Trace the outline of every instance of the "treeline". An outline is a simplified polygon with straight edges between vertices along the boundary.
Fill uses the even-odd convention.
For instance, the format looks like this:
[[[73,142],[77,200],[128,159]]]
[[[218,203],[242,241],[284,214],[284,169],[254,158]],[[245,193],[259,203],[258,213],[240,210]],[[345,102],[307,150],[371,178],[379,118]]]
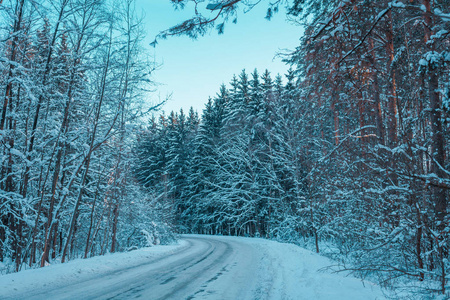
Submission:
[[[216,97],[208,102],[200,120],[173,113],[152,121],[149,129],[141,134],[140,154],[143,164],[137,176],[158,199],[176,212],[176,222],[181,231],[205,233],[272,237],[290,241],[312,238],[318,251],[321,240],[331,241],[338,251],[336,257],[361,276],[376,276],[383,285],[404,278],[420,281],[420,291],[446,294],[448,289],[449,224],[448,207],[450,180],[449,140],[450,130],[450,2],[422,0],[400,1],[337,1],[294,1],[288,13],[308,24],[298,48],[286,56],[286,61],[293,66],[284,83],[279,76],[273,81],[266,71],[261,77],[256,72],[249,76],[244,72],[232,80],[229,87],[222,87]],[[208,25],[197,24],[196,31]],[[177,34],[190,34],[186,28]]]
[[[0,88],[1,92],[0,137],[0,273],[17,271],[26,266],[40,266],[74,257],[87,257],[147,244],[158,238],[158,231],[168,230],[131,175],[132,162],[131,147],[135,125],[145,108],[142,100],[149,92],[150,75],[155,66],[148,61],[141,47],[142,27],[134,11],[133,1],[64,0],[50,1],[6,0],[0,2]]]
[[[200,119],[192,109],[187,116],[182,110],[178,113],[171,112],[168,116],[162,115],[157,119],[152,119],[148,128],[139,135],[136,151],[142,166],[136,170],[136,177],[158,200],[175,213],[174,222],[182,232],[186,232],[273,237],[296,238],[301,234],[308,236],[313,231],[309,205],[306,200],[307,188],[305,178],[308,163],[301,152],[300,146],[304,143],[314,145],[302,134],[310,127],[301,119],[298,91],[295,87],[293,70],[287,76],[287,84],[283,84],[282,77],[278,76],[273,80],[267,70],[260,76],[256,69],[250,76],[244,71],[232,80],[230,90],[223,85],[216,97],[208,101]],[[303,215],[302,222],[297,221]]]

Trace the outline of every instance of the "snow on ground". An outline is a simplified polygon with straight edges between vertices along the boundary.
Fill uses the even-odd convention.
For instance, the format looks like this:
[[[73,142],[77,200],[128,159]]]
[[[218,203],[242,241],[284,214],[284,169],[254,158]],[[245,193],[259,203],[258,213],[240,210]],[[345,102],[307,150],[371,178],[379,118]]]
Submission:
[[[122,253],[107,254],[103,256],[99,256],[86,259],[75,259],[63,264],[56,264],[37,269],[31,269],[15,273],[0,276],[0,299],[2,299],[2,295],[9,295],[16,291],[23,291],[39,289],[46,286],[54,288],[88,280],[92,278],[111,273],[120,270],[137,266],[146,261],[168,255],[172,253],[180,251],[188,245],[186,241],[180,240],[178,244],[174,245],[155,246]]]
[[[189,299],[267,299],[320,300],[385,299],[381,289],[372,283],[339,273],[333,273],[326,268],[334,264],[331,260],[292,244],[288,244],[256,238],[191,235],[186,235],[177,245],[146,248],[125,253],[119,253],[87,259],[77,259],[64,264],[52,265],[44,268],[24,271],[17,273],[0,276],[0,299],[16,294],[25,294],[29,291],[52,289],[63,291],[77,284],[85,285],[87,290],[89,282],[96,290],[103,284],[97,280],[115,275],[120,280],[120,273],[129,278],[135,276],[130,285],[136,281],[141,280],[144,286],[152,285],[153,291],[173,288],[172,297],[166,299],[185,299],[178,296],[185,292]],[[155,268],[159,265],[168,272],[167,276],[159,271],[154,274],[141,272],[154,277],[138,279],[141,274],[137,266],[155,261]],[[179,278],[189,276],[188,270],[199,272],[197,278]],[[209,249],[216,249],[218,256],[208,255]],[[176,266],[177,257],[184,261],[180,268]],[[118,293],[118,299],[125,299],[126,294]],[[140,294],[145,299],[153,299],[146,297],[145,291]],[[164,259],[173,256],[173,261]],[[160,275],[168,278],[157,279]],[[147,268],[154,268],[150,263]],[[169,287],[172,282],[174,287]],[[169,295],[170,291],[164,291]],[[178,298],[173,298],[176,294]]]
[[[261,282],[262,291],[258,291],[256,295],[263,296],[265,293],[270,295],[269,299],[318,300],[355,300],[386,299],[380,287],[373,283],[340,273],[331,272],[328,267],[337,264],[329,259],[311,251],[292,244],[283,243],[257,238],[229,237],[220,237],[220,241],[227,240],[238,241],[249,245],[255,248],[261,254],[259,259],[258,268],[259,279]]]

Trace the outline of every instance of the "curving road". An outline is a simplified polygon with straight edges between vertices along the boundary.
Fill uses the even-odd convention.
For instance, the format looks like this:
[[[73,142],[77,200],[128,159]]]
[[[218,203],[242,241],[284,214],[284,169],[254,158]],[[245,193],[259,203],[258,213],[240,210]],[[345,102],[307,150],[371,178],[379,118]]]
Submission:
[[[253,299],[258,290],[256,274],[258,255],[251,246],[230,240],[222,240],[212,237],[184,237],[188,245],[180,249],[171,255],[146,262],[139,266],[120,270],[86,281],[31,295],[17,295],[17,299],[47,299],[133,299],[137,298],[146,299]]]
[[[120,253],[83,260],[75,260],[66,264],[57,264],[50,267],[25,271],[0,277],[0,299],[76,299],[171,299],[182,300],[186,299],[239,300],[253,299],[296,300],[336,300],[385,299],[382,292],[377,286],[343,274],[334,274],[324,271],[333,262],[312,252],[294,245],[260,239],[193,235],[187,235],[179,245],[149,248],[125,253]]]

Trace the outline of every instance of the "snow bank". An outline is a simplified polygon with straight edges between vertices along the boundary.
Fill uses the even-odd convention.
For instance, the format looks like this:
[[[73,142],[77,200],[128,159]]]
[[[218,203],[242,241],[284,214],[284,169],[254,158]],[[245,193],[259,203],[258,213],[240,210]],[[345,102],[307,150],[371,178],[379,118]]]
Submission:
[[[268,299],[319,300],[363,300],[386,299],[380,287],[373,283],[356,278],[344,273],[334,273],[328,268],[332,265],[337,265],[332,260],[293,244],[282,243],[258,238],[228,237],[220,237],[221,240],[226,239],[230,239],[251,245],[261,254],[258,269],[261,290],[256,293],[262,299],[266,298],[265,295],[269,295]]]

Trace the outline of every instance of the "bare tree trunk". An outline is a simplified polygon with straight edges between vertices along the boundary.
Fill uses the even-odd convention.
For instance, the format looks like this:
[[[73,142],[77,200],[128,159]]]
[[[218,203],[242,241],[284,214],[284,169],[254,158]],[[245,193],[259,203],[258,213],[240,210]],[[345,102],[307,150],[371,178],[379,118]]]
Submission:
[[[56,198],[56,189],[60,171],[61,165],[62,150],[58,150],[57,159],[55,165],[55,170],[53,175],[51,195],[50,206],[48,212],[48,216],[46,226],[44,245],[44,251],[41,258],[41,267],[44,267],[46,262],[49,262],[49,253],[51,245],[54,224],[53,220],[54,216],[54,209]]]
[[[61,6],[55,28],[53,33],[51,42],[49,46],[49,50],[46,61],[43,75],[42,80],[42,86],[46,87],[51,68],[51,63],[57,37],[59,31],[59,27],[63,18],[65,12],[65,8],[69,0],[62,0]],[[29,146],[27,156],[27,160],[31,162],[31,155],[32,151],[33,151],[37,126],[40,114],[40,110],[44,99],[44,94],[42,93],[38,96],[38,101],[32,127]],[[30,174],[30,167],[27,163],[24,176],[23,185],[23,194],[27,195],[27,190]]]
[[[88,233],[86,240],[86,243],[84,257],[86,259],[88,255],[91,242],[90,244],[90,242],[93,225],[94,214],[95,210],[96,202],[99,192],[101,177],[101,173],[99,169],[99,177],[97,183],[96,191],[92,205],[90,216],[90,223]]]
[[[417,223],[416,242],[416,252],[418,268],[420,269],[419,273],[419,277],[422,282],[424,279],[424,272],[422,271],[424,267],[424,265],[422,257],[422,243],[423,227],[424,225],[422,221],[420,207],[416,200],[415,202],[417,219]]]
[[[339,126],[339,112],[337,108],[336,107],[337,100],[337,95],[336,86],[333,86],[332,95],[332,101],[331,108],[333,113],[334,129],[334,134],[335,144],[336,146],[339,145],[339,139],[340,135]]]
[[[118,197],[116,200],[117,202],[112,205],[114,205],[113,212],[113,218],[114,216],[112,227],[112,233],[111,248],[110,252],[113,253],[116,251],[117,230],[118,219],[119,213],[119,208]]]
[[[14,21],[13,29],[12,34],[14,37],[11,46],[11,51],[10,62],[15,62],[16,60],[17,52],[18,48],[19,38],[20,37],[18,33],[21,29],[21,25],[22,21],[23,13],[24,0],[19,0],[16,4],[15,13],[16,11],[16,17]],[[13,78],[13,74],[15,67],[15,63],[10,63],[9,68],[8,75],[6,79],[7,85],[5,90],[5,94],[3,104],[1,117],[0,122],[0,130],[3,131],[5,126],[6,116],[6,112],[8,108],[8,104],[11,96],[13,82],[11,79]]]
[[[54,232],[55,232],[53,236],[52,247],[52,259],[55,259],[56,257],[57,238],[58,236],[58,228],[59,222],[57,221],[56,220],[54,228]]]
[[[94,126],[90,142],[88,156],[86,160],[86,164],[85,171],[83,176],[79,193],[74,209],[67,239],[64,249],[62,259],[62,263],[64,263],[67,250],[68,244],[72,237],[72,232],[73,232],[76,220],[75,216],[77,215],[78,209],[81,202],[87,177],[89,171],[90,161],[91,154],[94,149],[94,145],[96,137],[98,122],[99,124],[101,110],[105,92],[107,75],[109,71],[110,59],[112,44],[112,40],[113,34],[112,25],[111,23],[110,29],[109,44],[108,51],[105,68],[103,75],[102,82],[102,86],[100,94],[99,101],[94,122]]]
[[[55,204],[56,200],[56,194],[57,184],[59,180],[63,151],[66,148],[64,144],[58,141],[59,147],[58,151],[56,155],[56,160],[54,168],[55,170],[53,176],[51,192],[50,206],[48,212],[48,218],[46,228],[45,238],[44,245],[44,252],[41,259],[41,267],[44,266],[46,261],[48,261],[51,241],[52,241],[52,236],[53,230],[52,230],[54,218],[56,215],[54,209]],[[72,96],[72,89],[74,85],[75,79],[75,65],[73,71],[72,71],[70,83],[67,97],[65,107],[63,119],[60,130],[60,134],[64,136],[67,134],[69,120],[70,104]]]
[[[105,199],[105,202],[107,206],[108,211],[107,220],[107,224],[105,225],[103,238],[101,248],[101,253],[99,254],[104,255],[106,252],[107,246],[108,244],[109,234],[109,226],[111,215],[111,204],[109,203],[107,203],[107,199]]]
[[[442,103],[439,92],[439,67],[429,62],[427,71],[428,77],[428,93],[430,106],[431,136],[431,172],[435,174],[438,178],[445,178],[446,176],[443,170],[445,163],[445,142],[443,134],[442,121]],[[448,256],[448,250],[444,247],[447,240],[447,235],[445,232],[447,217],[447,205],[446,192],[443,188],[433,187],[432,191],[434,202],[436,218],[436,226],[439,235],[437,245],[441,270],[441,293],[445,294],[446,290],[447,278],[444,259]],[[424,13],[425,29],[425,42],[429,51],[431,52],[435,51],[435,43],[428,43],[433,32],[432,5],[434,5],[434,1],[428,0],[423,0],[423,6],[427,9]]]
[[[78,209],[81,202],[83,193],[84,193],[86,180],[89,171],[90,159],[87,159],[86,164],[85,171],[82,178],[81,185],[77,199],[75,206],[73,211],[68,234],[64,248],[61,261],[63,263],[65,262],[65,258],[68,250],[68,247],[69,243],[72,243],[72,237],[76,224],[76,222],[78,214]]]
[[[40,185],[41,189],[40,194],[40,199],[37,206],[37,213],[32,233],[31,250],[29,264],[31,268],[32,264],[36,262],[36,241],[35,243],[37,233],[38,231],[39,223],[42,212],[42,205],[44,201],[45,191],[45,186],[50,174],[50,169],[47,169],[47,171],[44,179],[42,183],[42,185]],[[55,146],[51,155],[51,157],[49,161],[49,165],[52,164],[55,153],[57,149],[56,150],[57,147]]]
[[[315,243],[316,253],[319,253],[319,240],[318,235],[317,228],[315,224],[313,212],[312,206],[310,209],[310,216],[312,224],[312,228],[313,230]]]
[[[50,74],[52,57],[58,33],[59,33],[59,27],[63,17],[68,0],[64,0],[61,5],[58,17],[49,47],[49,51],[47,57],[44,71],[42,79],[42,86],[45,87],[47,83],[49,74]],[[40,115],[40,109],[45,96],[41,93],[39,96],[35,114],[33,122],[27,156],[27,161],[31,161],[31,154],[33,150],[36,134],[37,126]],[[36,246],[35,241],[43,201],[44,193],[42,190],[41,200],[38,205],[38,212],[32,236],[30,260],[29,265],[31,266],[35,259]],[[25,198],[27,192],[30,175],[30,165],[26,164],[22,186],[22,193]],[[48,260],[49,246],[50,240],[45,242],[47,252],[43,256],[41,260],[41,267],[44,266],[46,260]],[[48,222],[46,228],[46,240],[48,233],[51,233],[51,222]],[[49,214],[50,219],[52,219],[53,215]],[[52,211],[54,203],[51,204]]]
[[[398,118],[397,96],[395,71],[392,65],[394,60],[394,53],[395,55],[393,36],[394,38],[393,28],[393,24],[392,13],[390,10],[388,13],[388,26],[386,34],[387,43],[386,45],[388,57],[387,71],[389,75],[388,86],[389,93],[388,100],[388,141],[390,147],[396,147],[398,139],[397,135],[398,129],[398,125],[397,116]],[[397,180],[393,178],[395,184]]]
[[[373,54],[369,57],[373,70],[372,74],[373,80],[373,88],[374,104],[373,109],[375,113],[375,120],[377,131],[376,130],[377,135],[378,143],[384,145],[385,134],[383,120],[381,104],[380,95],[380,91],[378,75],[376,60],[376,54],[374,48],[374,43],[373,39],[369,39],[369,50]]]

